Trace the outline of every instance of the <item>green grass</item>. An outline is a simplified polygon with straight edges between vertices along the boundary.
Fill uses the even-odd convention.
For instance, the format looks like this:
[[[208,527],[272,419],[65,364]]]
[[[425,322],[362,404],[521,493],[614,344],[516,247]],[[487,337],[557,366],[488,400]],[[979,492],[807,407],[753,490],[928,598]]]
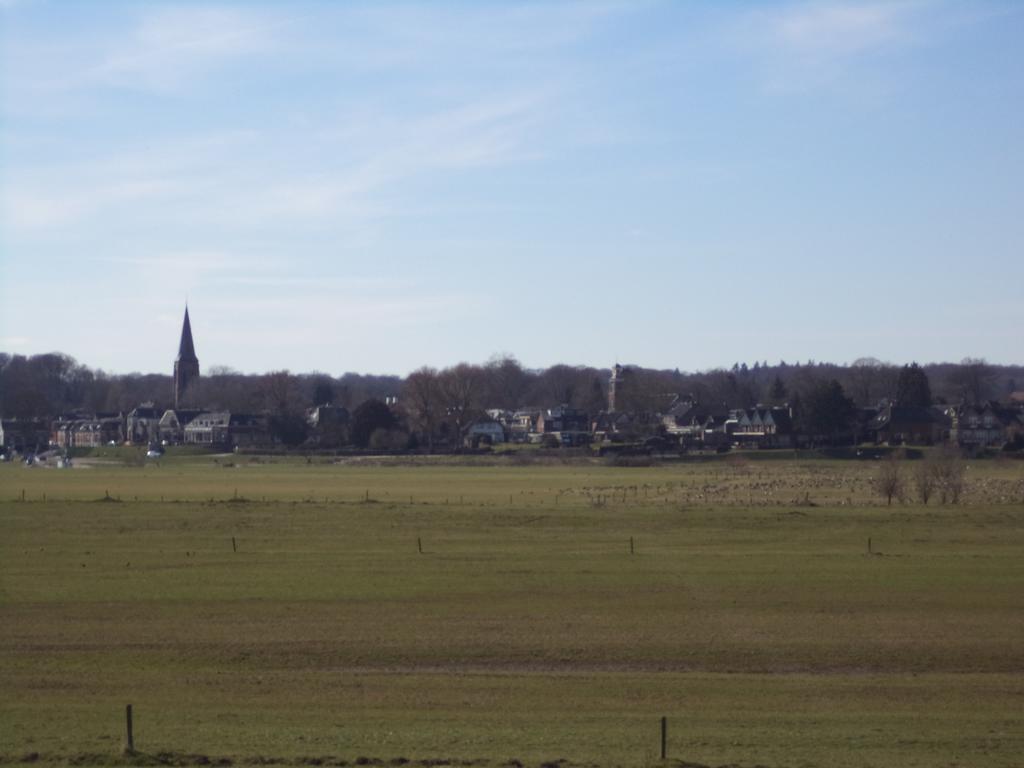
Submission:
[[[14,763],[38,752],[41,763],[107,763],[120,753],[124,704],[135,705],[137,747],[145,753],[199,754],[253,763],[259,759],[355,761],[357,757],[542,762],[564,758],[576,764],[643,765],[657,762],[659,717],[670,717],[670,756],[704,764],[860,766],[1020,765],[1024,746],[1024,511],[1020,463],[984,462],[970,466],[968,503],[957,507],[883,506],[871,491],[872,463],[728,460],[625,470],[602,464],[502,466],[501,462],[422,460],[413,463],[174,456],[139,468],[97,464],[67,471],[0,465],[0,759]]]

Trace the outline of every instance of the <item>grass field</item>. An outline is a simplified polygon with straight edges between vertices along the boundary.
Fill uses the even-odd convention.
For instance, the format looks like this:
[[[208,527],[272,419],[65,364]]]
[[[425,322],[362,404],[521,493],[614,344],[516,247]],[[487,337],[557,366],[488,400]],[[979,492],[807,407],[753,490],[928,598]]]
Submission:
[[[780,766],[1024,766],[1024,462],[983,461],[970,465],[964,505],[883,507],[871,488],[873,462],[730,459],[642,468],[617,468],[596,463],[514,466],[502,461],[402,463],[171,455],[157,465],[90,464],[66,471],[0,464],[0,761],[87,765],[122,762],[124,704],[134,704],[137,756],[127,762],[348,764],[411,761],[629,766],[659,763],[659,719],[669,717],[669,757],[696,763]]]

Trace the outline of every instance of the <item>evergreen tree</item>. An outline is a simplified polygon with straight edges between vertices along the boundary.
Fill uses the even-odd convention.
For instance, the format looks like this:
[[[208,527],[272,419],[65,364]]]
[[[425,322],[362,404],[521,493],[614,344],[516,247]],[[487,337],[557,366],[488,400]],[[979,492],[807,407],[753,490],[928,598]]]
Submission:
[[[918,407],[927,407],[931,405],[932,399],[929,381],[926,372],[915,362],[910,365],[906,365],[901,369],[897,383],[896,404],[903,406]]]
[[[371,399],[361,404],[353,413],[351,433],[353,443],[360,448],[366,448],[370,443],[370,439],[375,431],[393,429],[397,424],[394,414],[383,401]]]
[[[837,442],[840,435],[850,427],[856,410],[854,403],[845,393],[840,383],[834,379],[814,385],[804,396],[800,417],[804,431],[810,435],[828,436],[833,444]]]
[[[785,402],[788,392],[785,384],[779,376],[776,376],[772,384],[770,392],[770,398],[773,403],[779,405]]]

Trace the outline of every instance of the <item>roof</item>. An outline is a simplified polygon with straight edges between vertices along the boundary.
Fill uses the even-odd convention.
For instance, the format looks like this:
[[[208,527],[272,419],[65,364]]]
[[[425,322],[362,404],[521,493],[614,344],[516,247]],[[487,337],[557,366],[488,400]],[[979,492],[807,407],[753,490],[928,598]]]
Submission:
[[[263,416],[258,414],[236,413],[230,413],[229,418],[229,424],[232,426],[247,426],[260,427],[264,426],[266,420]]]
[[[180,342],[179,344],[178,361],[193,362],[199,363],[195,353],[188,310],[186,305]]]
[[[469,428],[470,431],[484,429],[501,431],[505,431],[503,425],[499,422],[489,417],[482,417],[472,423]]]
[[[129,417],[142,418],[159,418],[164,412],[153,407],[138,406],[128,414]]]
[[[201,409],[167,409],[160,418],[161,424],[169,423],[172,419],[178,422],[179,425],[184,425],[205,411]]]
[[[570,407],[566,405],[562,405],[547,410],[546,416],[549,418],[587,418],[587,413],[582,410]]]
[[[771,415],[772,419],[775,423],[777,433],[782,434],[786,434],[792,431],[792,420],[789,408],[779,407],[769,409],[768,413]]]
[[[938,422],[938,416],[928,407],[905,406],[892,405],[880,410],[877,415],[869,424],[870,429],[879,429],[892,425],[901,426],[909,424],[933,424]]]
[[[674,406],[669,413],[675,420],[678,426],[705,424],[710,420],[723,421],[729,416],[729,409],[726,405],[703,404],[684,401],[678,408]]]
[[[953,408],[954,412],[961,418],[968,416],[982,417],[988,414],[1005,426],[1012,424],[1020,418],[1020,411],[1012,406],[1005,406],[993,401],[988,401],[980,404],[964,404]]]
[[[193,429],[199,429],[216,426],[227,426],[231,420],[232,414],[228,411],[213,411],[211,412],[200,412],[184,426],[186,430]]]

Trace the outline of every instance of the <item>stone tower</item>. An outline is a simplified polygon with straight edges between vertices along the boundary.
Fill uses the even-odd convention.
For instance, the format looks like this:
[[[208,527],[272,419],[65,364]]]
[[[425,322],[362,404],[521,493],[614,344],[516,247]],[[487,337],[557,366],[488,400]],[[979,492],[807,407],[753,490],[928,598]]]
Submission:
[[[608,387],[608,412],[612,413],[616,412],[616,406],[617,390],[622,381],[622,375],[623,369],[617,362],[612,370]]]
[[[186,306],[177,359],[174,364],[174,407],[177,409],[185,406],[190,395],[194,396],[198,384],[199,372],[199,362],[195,353],[187,305]]]

